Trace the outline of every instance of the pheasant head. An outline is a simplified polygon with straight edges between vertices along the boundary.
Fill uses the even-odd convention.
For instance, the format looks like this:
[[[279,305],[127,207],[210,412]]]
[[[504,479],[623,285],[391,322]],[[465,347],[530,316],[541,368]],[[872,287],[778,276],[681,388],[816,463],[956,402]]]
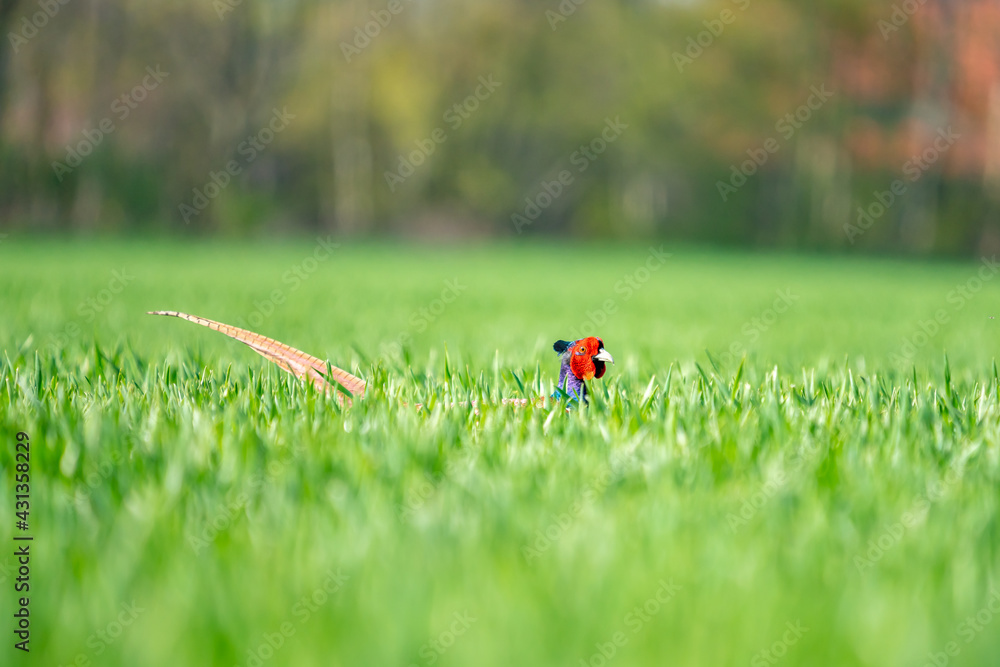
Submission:
[[[586,403],[586,382],[594,378],[602,378],[606,371],[606,362],[614,363],[613,357],[606,351],[602,340],[595,337],[589,337],[571,342],[563,340],[556,341],[553,346],[556,353],[560,354],[561,364],[559,380],[559,387],[571,396],[579,399]]]

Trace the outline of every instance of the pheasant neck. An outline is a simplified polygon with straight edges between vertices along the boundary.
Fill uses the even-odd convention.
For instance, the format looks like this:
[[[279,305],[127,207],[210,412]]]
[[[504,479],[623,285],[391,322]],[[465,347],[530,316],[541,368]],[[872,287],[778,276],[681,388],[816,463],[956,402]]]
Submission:
[[[561,366],[558,386],[572,397],[587,402],[587,390],[585,382],[572,373],[572,372],[567,362]]]

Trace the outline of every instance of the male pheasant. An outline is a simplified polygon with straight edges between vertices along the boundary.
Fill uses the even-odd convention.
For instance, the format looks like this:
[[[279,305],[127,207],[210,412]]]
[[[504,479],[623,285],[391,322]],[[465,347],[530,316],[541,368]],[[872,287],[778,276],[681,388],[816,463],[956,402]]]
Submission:
[[[613,357],[606,351],[602,340],[594,337],[588,337],[572,342],[561,340],[555,342],[553,349],[560,355],[561,361],[559,387],[572,397],[587,404],[587,392],[586,381],[603,377],[606,371],[606,362],[614,363]]]
[[[345,390],[335,392],[340,402],[348,407],[354,398],[364,398],[367,383],[362,379],[317,358],[273,339],[236,327],[201,317],[175,311],[151,311],[147,314],[177,317],[213,329],[245,344],[256,352],[298,378],[311,382],[319,389],[329,392],[335,390],[335,383]],[[572,342],[560,340],[553,345],[561,360],[559,388],[574,400],[587,404],[587,391],[586,382],[594,378],[600,378],[606,373],[606,362],[614,363],[612,356],[605,350],[601,338],[588,337]],[[529,404],[529,399],[503,399],[503,404],[523,406]],[[558,390],[552,397],[559,397]]]

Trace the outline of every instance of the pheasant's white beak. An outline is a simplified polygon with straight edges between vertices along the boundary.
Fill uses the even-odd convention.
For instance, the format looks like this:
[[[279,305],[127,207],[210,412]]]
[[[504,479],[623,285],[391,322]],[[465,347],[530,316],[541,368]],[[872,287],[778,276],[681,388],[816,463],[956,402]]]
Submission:
[[[593,357],[594,360],[598,360],[614,364],[614,360],[612,356],[603,347],[599,349],[598,354]]]

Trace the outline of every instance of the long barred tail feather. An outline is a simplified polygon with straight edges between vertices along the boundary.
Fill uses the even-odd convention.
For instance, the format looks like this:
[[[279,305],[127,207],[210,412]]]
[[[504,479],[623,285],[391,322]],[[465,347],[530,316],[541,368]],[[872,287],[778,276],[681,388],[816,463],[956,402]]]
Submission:
[[[212,329],[243,343],[262,356],[298,378],[310,382],[319,389],[326,392],[335,392],[342,405],[350,406],[355,398],[364,398],[366,387],[365,381],[316,357],[275,340],[244,329],[205,318],[176,311],[150,311],[146,314],[180,318]],[[519,398],[503,398],[501,405],[522,408],[529,406],[543,407],[552,400],[545,397],[535,399]],[[468,401],[449,403],[450,407],[468,407]],[[338,391],[330,380],[340,385],[350,396]],[[477,415],[480,409],[474,400],[472,406]],[[421,410],[425,406],[416,403],[415,408]]]
[[[306,353],[275,340],[240,328],[201,317],[175,311],[151,311],[147,314],[176,317],[213,329],[245,344],[259,354],[298,378],[312,382],[318,389],[329,392],[336,390],[330,379],[343,387],[350,395],[337,391],[336,395],[343,405],[351,406],[352,398],[360,398],[364,396],[366,385],[365,381],[345,371]]]

